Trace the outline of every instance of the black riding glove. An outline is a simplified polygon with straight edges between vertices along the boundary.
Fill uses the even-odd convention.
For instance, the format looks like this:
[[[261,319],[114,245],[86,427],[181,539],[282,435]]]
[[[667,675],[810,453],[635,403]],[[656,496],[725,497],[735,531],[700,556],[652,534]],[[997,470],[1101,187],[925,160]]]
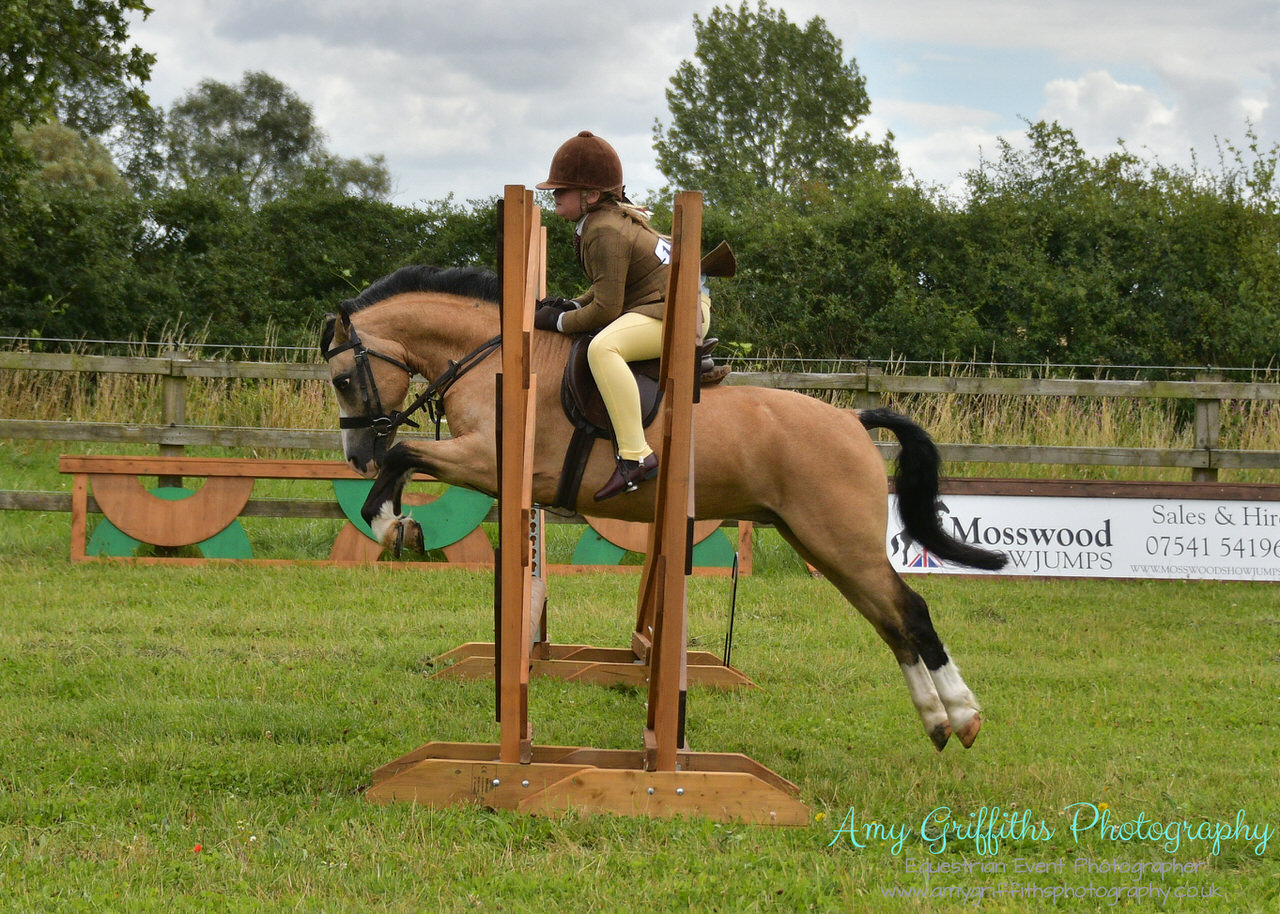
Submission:
[[[563,312],[559,309],[551,305],[543,305],[536,310],[534,317],[534,327],[540,330],[554,332],[558,330],[557,323],[560,316]]]
[[[565,312],[576,309],[578,305],[576,301],[559,297],[548,297],[537,301],[539,309],[546,307],[553,307],[559,312]]]

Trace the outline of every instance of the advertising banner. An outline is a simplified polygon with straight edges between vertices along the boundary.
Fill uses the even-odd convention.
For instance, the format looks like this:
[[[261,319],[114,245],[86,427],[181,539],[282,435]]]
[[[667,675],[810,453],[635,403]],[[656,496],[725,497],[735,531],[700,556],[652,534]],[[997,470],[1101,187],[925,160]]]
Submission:
[[[1066,577],[1280,581],[1280,503],[1198,499],[1114,498],[987,495],[944,495],[939,503],[944,530],[959,539],[1006,553],[1010,562],[1001,572],[983,572],[942,562],[914,541],[902,528],[892,494],[886,548],[895,567],[902,573],[989,574]]]

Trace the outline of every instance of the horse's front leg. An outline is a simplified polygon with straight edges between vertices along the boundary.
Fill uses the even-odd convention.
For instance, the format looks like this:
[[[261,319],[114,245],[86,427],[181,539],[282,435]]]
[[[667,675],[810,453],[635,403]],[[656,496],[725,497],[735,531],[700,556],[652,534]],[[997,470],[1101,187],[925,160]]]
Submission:
[[[386,549],[390,549],[398,559],[406,547],[412,552],[422,552],[424,541],[420,524],[402,511],[402,496],[404,488],[415,472],[413,468],[399,472],[389,472],[388,465],[384,463],[362,509],[362,515],[370,527],[376,540]]]
[[[405,548],[418,552],[422,552],[423,536],[420,525],[402,510],[403,489],[416,472],[426,473],[445,483],[491,492],[496,489],[495,455],[491,443],[478,436],[465,436],[441,441],[415,440],[398,443],[388,451],[361,512],[378,542],[398,557]]]

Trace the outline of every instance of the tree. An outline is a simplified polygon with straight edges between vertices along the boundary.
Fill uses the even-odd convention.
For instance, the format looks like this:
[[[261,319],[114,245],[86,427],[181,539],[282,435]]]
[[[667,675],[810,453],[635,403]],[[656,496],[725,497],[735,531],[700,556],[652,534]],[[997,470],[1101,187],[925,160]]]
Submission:
[[[1123,148],[1100,159],[1087,157],[1070,129],[1042,122],[1029,125],[1025,149],[1001,141],[999,157],[968,174],[969,200],[954,255],[939,265],[938,282],[955,300],[968,302],[993,337],[992,355],[999,360],[1161,365],[1263,365],[1273,361],[1280,324],[1280,267],[1275,256],[1278,232],[1274,176],[1279,152],[1254,149],[1254,162],[1224,160],[1221,176],[1145,164]]]
[[[121,174],[140,195],[149,195],[157,189],[163,167],[164,111],[158,107],[136,104],[124,87],[95,84],[66,85],[57,92],[55,116],[57,122],[99,142],[107,149]]]
[[[147,104],[142,87],[149,78],[154,56],[128,44],[128,13],[151,13],[143,0],[5,0],[0,17],[0,226],[9,222],[13,215],[13,189],[30,161],[16,141],[11,127],[36,125],[53,118],[58,93],[71,87],[91,86],[123,89],[131,105],[140,108]],[[0,242],[6,229],[0,227]]]
[[[814,208],[751,206],[731,215],[718,208],[706,210],[703,238],[729,240],[738,256],[739,272],[732,280],[712,280],[712,334],[729,343],[746,344],[757,354],[827,359],[903,357],[913,359],[965,356],[984,347],[983,332],[963,301],[947,294],[931,279],[948,260],[955,214],[940,209],[925,191],[870,179]]]
[[[101,143],[57,122],[50,122],[31,128],[19,127],[15,129],[15,139],[19,146],[28,152],[37,167],[36,171],[23,182],[28,186],[36,181],[84,189],[90,191],[102,189],[123,192],[127,191],[127,186],[106,149]]]
[[[142,86],[147,80],[155,57],[136,47],[127,47],[129,12],[142,12],[145,16],[152,12],[142,0],[23,0],[5,3],[0,22],[0,113],[0,124],[34,125],[52,116],[56,94],[62,86],[92,84],[128,87],[136,103],[146,104]]]
[[[381,156],[365,161],[343,159],[326,152],[324,132],[315,124],[312,107],[285,85],[265,72],[247,72],[238,86],[205,79],[169,111],[167,173],[170,184],[183,186],[206,181],[221,185],[227,193],[256,205],[284,196],[290,189],[300,187],[319,177],[340,190],[371,199],[383,199],[390,193],[390,178]]]
[[[673,120],[669,128],[656,120],[653,132],[659,167],[673,186],[704,190],[708,202],[732,205],[765,191],[786,195],[803,194],[810,185],[834,187],[867,170],[877,168],[897,173],[896,159],[887,140],[879,146],[853,132],[871,108],[864,81],[854,60],[844,61],[841,42],[829,33],[821,17],[813,17],[803,29],[759,0],[754,11],[744,2],[736,11],[727,6],[714,8],[705,21],[695,14],[696,61],[682,61],[665,92]]]
[[[17,128],[14,138],[36,164],[19,181],[3,227],[7,235],[0,244],[0,333],[65,338],[100,336],[132,328],[139,308],[132,287],[134,277],[133,244],[141,228],[142,209],[101,145],[60,124],[46,123],[30,129]]]

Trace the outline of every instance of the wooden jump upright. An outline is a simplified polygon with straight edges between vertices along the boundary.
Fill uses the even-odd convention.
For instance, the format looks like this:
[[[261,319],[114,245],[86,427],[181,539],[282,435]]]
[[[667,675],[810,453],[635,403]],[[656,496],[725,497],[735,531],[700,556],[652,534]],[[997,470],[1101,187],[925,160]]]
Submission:
[[[530,191],[509,185],[504,196],[503,375],[500,386],[501,418],[500,517],[495,669],[499,738],[497,743],[429,743],[377,770],[366,796],[374,803],[404,801],[436,806],[472,803],[536,814],[557,814],[571,810],[660,817],[692,815],[721,820],[780,825],[806,825],[810,815],[795,786],[742,754],[689,752],[684,739],[684,697],[687,681],[685,576],[688,572],[693,490],[692,435],[694,344],[697,337],[701,196],[684,192],[676,198],[671,284],[663,347],[662,465],[657,482],[657,510],[642,581],[637,634],[650,654],[649,698],[642,750],[536,746],[528,713],[532,552],[529,530],[536,377],[530,376],[528,356],[534,284],[529,281],[531,253],[541,254],[528,240],[539,222]]]
[[[553,643],[545,636],[545,587],[538,585],[533,593],[533,647],[530,674],[587,684],[645,686],[651,681],[653,600],[642,597],[635,630],[628,648]],[[504,348],[503,375],[525,374],[529,354],[532,301],[544,293],[545,237],[536,215],[528,226],[520,226],[515,219],[503,218],[501,255],[503,264],[503,335],[508,339],[519,333],[523,361],[518,363],[509,348]],[[688,377],[681,379],[680,399],[691,411],[694,392],[695,340],[702,340],[701,313],[697,306],[700,264],[701,208],[699,203],[687,278],[695,302],[691,319],[682,319],[679,331],[686,353],[673,364],[666,354],[673,336],[664,335],[664,356],[670,364],[689,365]],[[467,642],[433,658],[442,667],[430,678],[465,680],[493,677],[500,661],[499,642]],[[728,689],[755,686],[751,679],[710,651],[684,651],[684,679],[700,686]],[[641,590],[642,595],[648,593],[655,532],[661,521],[650,526]],[[679,547],[679,555],[690,554],[684,566],[692,567],[692,541]],[[526,531],[540,524],[537,511],[524,518]],[[515,526],[517,518],[499,509],[500,519]],[[517,407],[500,395],[499,412]],[[541,575],[544,569],[540,554],[532,560]],[[532,432],[522,439],[532,455]],[[500,442],[510,437],[499,422]],[[528,494],[520,490],[521,505],[528,505]],[[515,201],[503,198],[504,213]],[[536,537],[534,549],[539,551],[542,539]]]

